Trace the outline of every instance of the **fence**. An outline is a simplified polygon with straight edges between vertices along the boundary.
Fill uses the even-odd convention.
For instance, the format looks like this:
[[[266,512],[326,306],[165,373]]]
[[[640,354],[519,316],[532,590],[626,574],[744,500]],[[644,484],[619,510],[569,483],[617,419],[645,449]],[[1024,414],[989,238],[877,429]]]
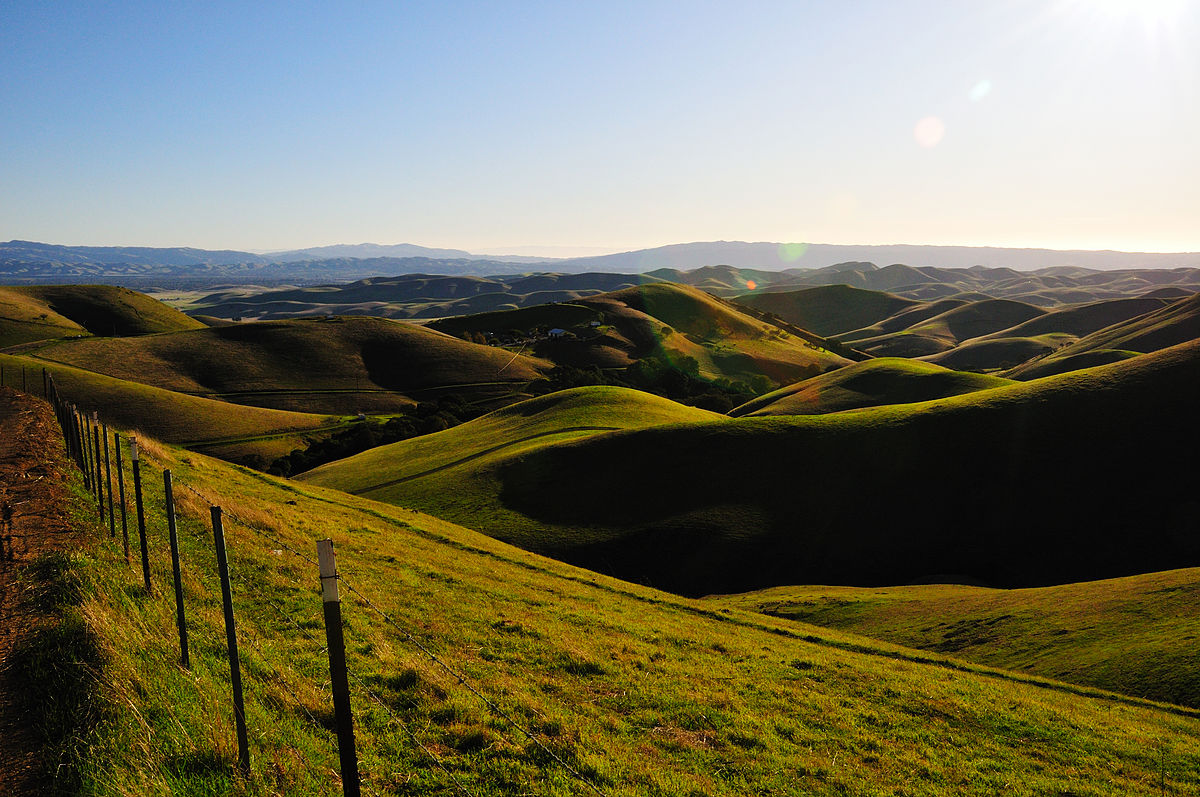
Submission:
[[[248,727],[244,699],[239,642],[246,642],[270,665],[261,640],[237,628],[233,598],[236,585],[246,600],[254,600],[292,634],[328,655],[330,692],[333,704],[342,794],[377,793],[359,771],[351,700],[350,681],[449,779],[451,788],[470,796],[473,792],[363,678],[347,667],[341,594],[343,589],[402,640],[503,723],[509,732],[524,738],[592,794],[604,795],[600,788],[451,664],[347,579],[345,572],[339,572],[332,539],[318,540],[314,557],[295,549],[264,525],[244,519],[196,487],[175,479],[166,462],[155,462],[162,477],[163,512],[166,526],[180,667],[191,668],[189,629],[182,576],[184,563],[179,536],[176,489],[183,489],[209,509],[210,540],[192,531],[193,541],[212,546],[213,559],[203,566],[192,561],[191,567],[213,567],[219,580],[230,678],[230,695],[237,739],[237,770],[243,778],[252,777]],[[131,566],[131,527],[125,482],[132,481],[142,591],[151,596],[161,587],[152,580],[151,549],[158,541],[148,537],[143,463],[155,457],[135,439],[108,428],[95,411],[88,416],[62,396],[51,374],[43,369],[41,391],[56,413],[67,454],[80,470],[84,485],[95,501],[100,522],[115,542],[119,515],[124,562]],[[255,588],[255,583],[231,569],[225,527],[230,522],[274,553],[291,557],[311,571],[314,594],[319,585],[326,634],[323,643],[287,608]],[[325,727],[301,702],[306,718],[315,726]],[[27,386],[27,376],[22,368],[22,384]]]

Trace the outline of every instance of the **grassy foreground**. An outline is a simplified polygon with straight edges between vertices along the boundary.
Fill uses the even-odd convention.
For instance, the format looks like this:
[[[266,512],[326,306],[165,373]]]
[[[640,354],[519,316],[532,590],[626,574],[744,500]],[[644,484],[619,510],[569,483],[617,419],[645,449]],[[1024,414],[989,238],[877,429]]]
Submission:
[[[563,763],[608,795],[876,794],[881,795],[1189,793],[1200,785],[1200,718],[1190,712],[922,654],[864,638],[671,596],[527,554],[473,532],[402,508],[287,482],[147,441],[144,463],[153,593],[145,594],[138,567],[125,565],[118,535],[72,557],[81,583],[80,615],[100,642],[94,687],[103,718],[74,749],[70,761],[84,795],[330,794],[338,792],[316,571],[305,559],[316,540],[330,535],[337,545],[361,768],[370,794],[594,794]],[[209,497],[225,506],[252,758],[251,773],[244,781],[233,774],[234,734],[207,509]],[[174,471],[193,667],[180,668],[163,525],[160,467]],[[454,669],[539,740],[536,745],[487,708],[412,643],[416,640]],[[356,588],[393,620],[388,624],[347,590]]]

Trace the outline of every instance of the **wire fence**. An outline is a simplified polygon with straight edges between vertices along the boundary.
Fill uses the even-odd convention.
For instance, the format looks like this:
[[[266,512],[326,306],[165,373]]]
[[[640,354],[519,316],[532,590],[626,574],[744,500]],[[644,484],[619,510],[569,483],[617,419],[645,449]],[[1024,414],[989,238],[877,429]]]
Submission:
[[[269,689],[271,683],[289,685],[306,724],[314,731],[326,732],[330,724],[298,694],[302,687],[313,695],[333,693],[343,794],[380,793],[371,772],[360,772],[357,761],[346,762],[345,751],[354,749],[352,708],[338,709],[338,679],[354,685],[349,703],[376,708],[412,747],[414,756],[426,759],[445,780],[444,785],[458,794],[474,795],[471,785],[436,749],[440,744],[427,738],[397,708],[418,709],[414,698],[385,698],[362,673],[345,663],[343,631],[356,625],[342,623],[337,585],[345,589],[353,604],[378,619],[389,633],[435,668],[427,678],[449,693],[455,688],[500,721],[492,725],[507,744],[521,749],[520,738],[577,782],[583,792],[604,796],[600,787],[473,681],[428,639],[423,639],[332,564],[332,542],[328,542],[329,562],[299,550],[268,524],[249,517],[211,490],[174,478],[168,463],[130,437],[108,428],[94,411],[90,416],[61,396],[51,374],[42,371],[43,394],[55,410],[67,454],[81,472],[84,484],[95,500],[101,526],[106,522],[115,543],[118,512],[126,563],[135,568],[140,564],[146,594],[156,594],[155,575],[162,581],[161,556],[150,566],[146,511],[162,506],[171,532],[172,569],[178,586],[181,568],[210,584],[217,576],[227,597],[225,615],[235,712],[239,727],[239,767],[244,777],[253,777],[242,705],[239,640],[253,652],[249,688]],[[312,611],[288,606],[255,578],[252,566],[256,556],[288,556],[296,567],[312,574],[312,587],[323,585],[322,601],[312,600]],[[188,626],[182,588],[175,589],[182,664],[187,665]],[[321,783],[336,780],[338,769],[303,760],[305,774]],[[299,672],[297,663],[329,657],[329,679]],[[145,489],[143,465],[165,477],[170,486],[162,491]],[[176,543],[174,513],[181,509],[191,517],[177,527],[184,532],[188,550],[182,553]],[[234,557],[225,558],[228,539],[223,530],[225,523],[236,533]],[[131,537],[135,523],[141,562],[131,561]],[[212,536],[203,529],[203,507],[212,512]],[[236,594],[239,614],[253,622],[235,624],[232,596]],[[168,508],[171,489],[184,491],[190,500],[174,500]],[[130,481],[137,506],[136,522],[129,513]],[[217,548],[216,574],[212,557],[199,558],[202,550]],[[326,578],[333,579],[334,609],[330,607]],[[325,616],[325,640],[316,632]],[[285,669],[277,664],[285,657],[290,663]],[[336,568],[326,577],[326,565]]]

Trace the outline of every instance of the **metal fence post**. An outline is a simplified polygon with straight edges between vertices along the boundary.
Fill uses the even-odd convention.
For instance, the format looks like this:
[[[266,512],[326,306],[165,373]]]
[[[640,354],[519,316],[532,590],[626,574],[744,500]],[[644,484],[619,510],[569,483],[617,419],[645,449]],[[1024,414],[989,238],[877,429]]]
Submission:
[[[220,507],[214,506],[210,508],[214,535],[214,541],[220,578],[231,675],[239,753],[238,766],[243,775],[249,775],[250,763],[239,659],[224,534]]]
[[[131,438],[130,443],[132,468],[134,484],[136,515],[137,516],[142,565],[145,588],[148,593],[152,591],[151,586],[148,552],[140,474],[140,460],[137,442],[136,438]]]
[[[360,797],[360,786],[355,745],[352,713],[350,704],[336,563],[332,539],[317,540],[317,549],[332,689],[336,720],[339,754],[344,797]]]
[[[183,598],[181,571],[173,493],[172,475],[170,470],[163,471],[165,501],[173,572],[175,595],[177,607],[176,617],[180,641],[181,659],[181,665],[186,669],[190,669],[187,634]]]
[[[102,479],[102,465],[100,457],[100,426],[98,418],[98,412],[93,412],[92,419],[93,441],[93,457],[97,497],[99,508],[99,516],[102,524],[105,518],[104,495],[104,485]]]
[[[109,523],[110,527],[110,537],[115,537],[115,520],[114,507],[113,486],[111,470],[111,464],[109,448],[109,437],[107,426],[103,425],[104,464],[107,486]]]

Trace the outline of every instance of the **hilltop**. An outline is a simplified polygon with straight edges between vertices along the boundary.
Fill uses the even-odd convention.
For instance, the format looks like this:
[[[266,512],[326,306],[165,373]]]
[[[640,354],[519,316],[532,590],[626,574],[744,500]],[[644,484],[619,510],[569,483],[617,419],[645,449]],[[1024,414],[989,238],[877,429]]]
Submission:
[[[222,399],[242,404],[321,413],[394,412],[427,397],[452,390],[482,401],[503,399],[543,373],[550,363],[461,340],[423,327],[384,319],[336,317],[223,326],[162,335],[66,341],[43,347],[35,353],[39,359],[83,368],[113,377],[173,391]]]
[[[203,328],[203,324],[175,309],[142,294],[123,288],[105,285],[53,285],[45,286],[0,287],[0,348],[45,339],[92,335],[133,335]]]
[[[592,435],[583,440],[529,446],[516,453],[465,465],[450,478],[442,471],[408,479],[386,499],[442,513],[448,518],[535,551],[682,593],[733,592],[773,585],[803,583],[886,584],[946,576],[1000,586],[1028,586],[1084,580],[1186,566],[1200,559],[1200,545],[1186,530],[1195,471],[1175,455],[1200,442],[1185,418],[1200,398],[1200,341],[1109,365],[933,401],[814,416],[722,419]],[[394,466],[374,472],[375,483],[424,469],[410,442],[388,448]],[[1095,502],[1096,485],[1112,483],[1119,472],[1121,487]],[[323,480],[352,467],[349,460],[322,468]],[[1136,452],[1137,467],[1125,467],[1117,452]]]

